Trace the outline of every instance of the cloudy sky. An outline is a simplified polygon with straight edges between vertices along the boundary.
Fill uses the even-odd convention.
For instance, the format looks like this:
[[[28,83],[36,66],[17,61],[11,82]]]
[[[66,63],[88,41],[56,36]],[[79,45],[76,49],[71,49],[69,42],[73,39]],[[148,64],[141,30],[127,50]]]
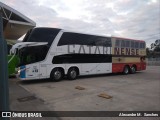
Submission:
[[[106,35],[110,35],[131,38],[136,39],[145,40],[148,46],[157,39],[160,39],[160,0],[0,0],[4,3],[17,10],[34,21],[35,21],[38,27],[52,27],[61,28],[69,30],[94,34]]]

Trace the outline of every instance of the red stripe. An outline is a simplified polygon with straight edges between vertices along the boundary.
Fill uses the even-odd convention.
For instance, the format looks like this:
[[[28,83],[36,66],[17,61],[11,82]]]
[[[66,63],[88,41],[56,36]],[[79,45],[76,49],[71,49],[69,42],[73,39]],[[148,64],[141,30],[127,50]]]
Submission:
[[[144,70],[146,69],[146,63],[144,62],[142,63],[112,63],[112,73],[124,72],[123,71],[125,65],[129,65],[129,67],[133,67],[131,66],[136,65],[137,71]]]

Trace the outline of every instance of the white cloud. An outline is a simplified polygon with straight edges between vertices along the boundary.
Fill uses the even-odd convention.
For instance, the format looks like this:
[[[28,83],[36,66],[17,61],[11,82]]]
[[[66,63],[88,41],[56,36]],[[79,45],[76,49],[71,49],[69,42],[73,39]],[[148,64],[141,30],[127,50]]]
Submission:
[[[160,38],[160,0],[57,0],[30,0],[26,1],[22,0],[1,0],[6,4],[12,7],[33,20],[37,23],[37,26],[41,26],[58,27],[71,30],[96,34],[101,34],[105,35],[110,34],[116,36],[145,40],[149,44],[159,38]]]

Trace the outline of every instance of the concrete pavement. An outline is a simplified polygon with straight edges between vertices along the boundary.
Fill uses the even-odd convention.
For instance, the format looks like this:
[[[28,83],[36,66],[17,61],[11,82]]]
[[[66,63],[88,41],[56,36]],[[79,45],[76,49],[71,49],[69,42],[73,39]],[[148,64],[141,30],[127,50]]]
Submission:
[[[146,71],[139,72],[135,74],[126,75],[114,74],[94,76],[90,76],[80,77],[76,80],[72,81],[69,81],[65,79],[59,82],[53,82],[48,80],[26,81],[23,82],[15,79],[10,79],[10,106],[11,110],[23,111],[27,110],[32,111],[30,110],[37,111],[96,111],[154,111],[160,111],[160,66],[149,66]],[[105,118],[104,117],[98,118],[99,117],[94,118],[90,117],[86,118],[76,117],[77,118],[65,117],[59,118],[41,118],[47,120],[53,119],[74,120],[82,120],[80,119],[90,120],[94,119],[99,120],[118,120],[116,119],[124,120],[122,119],[130,120],[135,119],[144,120],[148,119],[149,120],[158,120],[160,119],[155,117],[135,118],[128,117],[114,118],[109,117]],[[105,93],[112,96],[114,98],[108,99],[99,97],[97,96],[102,93]],[[86,88],[83,90],[75,89],[76,86],[80,86]],[[28,95],[29,100],[25,101]],[[25,118],[30,120],[32,118]]]
[[[19,85],[17,79],[13,78],[10,78],[9,81],[9,93],[10,109],[12,111],[49,111],[49,110],[45,104],[44,105],[44,101],[38,98],[34,95],[34,93],[29,92],[25,90],[25,89],[20,86]],[[11,118],[11,120],[13,119],[14,120],[22,120],[20,119],[27,120],[36,120],[34,119],[41,120],[59,120],[59,118],[50,118],[46,117],[40,118],[20,118],[16,117],[18,118]]]

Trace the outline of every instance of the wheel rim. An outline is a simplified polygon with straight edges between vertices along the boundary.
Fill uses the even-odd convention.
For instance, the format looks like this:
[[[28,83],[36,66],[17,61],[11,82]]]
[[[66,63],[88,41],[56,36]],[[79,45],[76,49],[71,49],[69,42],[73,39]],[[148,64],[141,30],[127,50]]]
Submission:
[[[128,67],[125,67],[125,71],[124,69],[125,74],[128,74],[129,70],[128,71]]]
[[[70,73],[71,78],[75,78],[77,75],[76,71],[74,70],[73,69]]]
[[[56,72],[55,70],[54,77],[56,80],[57,80],[61,78],[61,72],[57,70]]]
[[[135,71],[135,67],[132,67],[132,73],[135,73],[136,69]]]

